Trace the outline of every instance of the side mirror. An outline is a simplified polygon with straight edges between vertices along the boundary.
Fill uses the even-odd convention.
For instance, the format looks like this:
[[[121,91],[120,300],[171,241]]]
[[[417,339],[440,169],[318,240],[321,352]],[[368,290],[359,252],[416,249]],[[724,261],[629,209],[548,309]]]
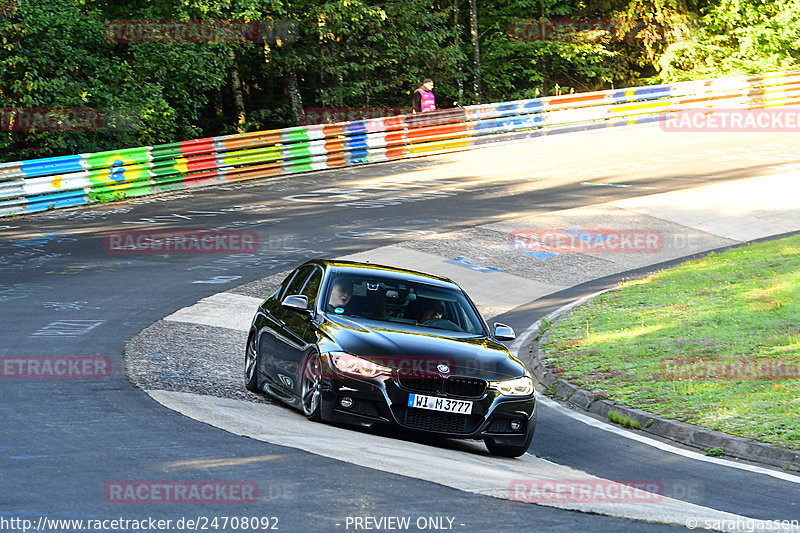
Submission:
[[[516,338],[514,330],[510,326],[500,323],[494,323],[493,327],[494,333],[494,338],[499,341],[510,341]]]
[[[290,295],[285,298],[282,303],[282,307],[291,311],[307,314],[309,313],[308,306],[308,300],[306,296],[300,295]]]

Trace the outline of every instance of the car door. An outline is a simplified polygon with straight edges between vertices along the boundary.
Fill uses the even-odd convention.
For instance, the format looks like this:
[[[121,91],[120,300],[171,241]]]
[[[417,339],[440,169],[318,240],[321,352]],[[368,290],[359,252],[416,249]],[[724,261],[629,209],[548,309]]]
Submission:
[[[324,273],[321,268],[315,267],[314,271],[309,274],[300,292],[301,295],[307,297],[309,313],[304,313],[293,311],[287,311],[283,318],[285,333],[285,337],[291,341],[286,343],[282,354],[284,367],[287,371],[292,369],[292,389],[299,397],[300,393],[302,365],[308,355],[317,349],[316,340],[317,342],[316,330],[312,324],[315,306]],[[286,381],[286,376],[282,376],[282,380]]]
[[[280,305],[286,296],[299,294],[309,276],[314,270],[314,265],[303,265],[287,277],[280,291],[272,298],[267,301],[263,308],[266,316],[263,326],[259,332],[259,351],[262,364],[262,370],[272,383],[289,390],[293,388],[293,379],[294,369],[287,369],[285,360],[289,345],[293,342],[286,329],[285,318],[290,312]]]

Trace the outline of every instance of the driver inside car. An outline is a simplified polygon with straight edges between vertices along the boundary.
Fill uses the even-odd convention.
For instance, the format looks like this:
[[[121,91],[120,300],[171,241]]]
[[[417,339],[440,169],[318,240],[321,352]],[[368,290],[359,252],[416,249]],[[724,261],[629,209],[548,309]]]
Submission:
[[[342,310],[339,313],[343,312],[345,307],[349,302],[353,294],[353,285],[348,280],[338,279],[333,284],[329,299],[328,304],[336,313],[338,308]]]

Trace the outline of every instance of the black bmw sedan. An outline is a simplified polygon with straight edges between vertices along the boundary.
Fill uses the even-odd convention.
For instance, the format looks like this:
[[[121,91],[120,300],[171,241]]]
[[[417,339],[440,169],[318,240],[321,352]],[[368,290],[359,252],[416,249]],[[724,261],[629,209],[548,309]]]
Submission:
[[[260,305],[249,332],[245,360],[245,383],[247,390],[266,393],[302,411],[311,420],[360,425],[391,424],[411,430],[452,438],[482,439],[491,453],[514,458],[524,454],[532,441],[536,421],[536,406],[532,377],[521,363],[499,342],[514,339],[513,329],[497,322],[490,330],[465,292],[451,280],[414,271],[378,265],[328,260],[311,260],[294,270],[273,294]]]

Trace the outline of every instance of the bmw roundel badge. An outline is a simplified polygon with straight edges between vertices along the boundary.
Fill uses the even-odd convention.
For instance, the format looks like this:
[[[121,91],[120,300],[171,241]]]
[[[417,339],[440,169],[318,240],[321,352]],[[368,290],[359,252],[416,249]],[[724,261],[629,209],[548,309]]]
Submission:
[[[437,370],[441,373],[446,374],[450,372],[450,367],[444,364],[440,364],[437,366]]]

